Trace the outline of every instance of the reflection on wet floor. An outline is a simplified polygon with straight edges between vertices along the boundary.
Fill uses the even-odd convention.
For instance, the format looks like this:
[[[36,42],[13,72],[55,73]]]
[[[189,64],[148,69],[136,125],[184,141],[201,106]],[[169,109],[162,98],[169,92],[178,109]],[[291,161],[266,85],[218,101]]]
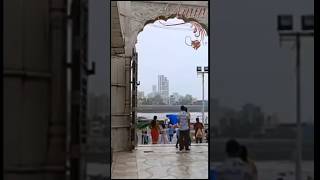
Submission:
[[[138,146],[136,150],[131,153],[127,152],[121,152],[115,153],[114,158],[114,164],[112,168],[112,179],[182,179],[208,179],[208,148],[207,144],[195,145],[191,145],[191,152],[178,151],[173,144],[169,144],[165,145],[161,144],[162,145],[144,145]]]

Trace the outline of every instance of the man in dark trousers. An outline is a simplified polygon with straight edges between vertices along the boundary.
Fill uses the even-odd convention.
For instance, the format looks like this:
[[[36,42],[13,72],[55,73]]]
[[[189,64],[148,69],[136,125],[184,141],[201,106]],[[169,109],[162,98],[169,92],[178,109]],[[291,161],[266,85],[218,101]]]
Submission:
[[[187,113],[186,108],[183,106],[181,106],[180,109],[181,110],[179,114],[179,121],[178,126],[179,124],[179,150],[182,151],[183,149],[187,150],[191,150],[189,149],[190,137],[189,132],[190,122],[189,120],[190,118]]]

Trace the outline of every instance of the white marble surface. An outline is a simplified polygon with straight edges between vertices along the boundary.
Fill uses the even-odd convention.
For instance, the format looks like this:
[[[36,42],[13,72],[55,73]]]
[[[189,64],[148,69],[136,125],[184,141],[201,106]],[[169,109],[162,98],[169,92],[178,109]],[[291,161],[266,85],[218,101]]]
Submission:
[[[168,145],[152,145],[138,146],[136,150],[130,153],[128,152],[121,152],[115,153],[114,160],[114,167],[112,167],[112,179],[182,179],[208,179],[208,148],[207,144],[196,145],[192,145],[190,152],[179,152],[172,143],[171,145],[167,144]]]

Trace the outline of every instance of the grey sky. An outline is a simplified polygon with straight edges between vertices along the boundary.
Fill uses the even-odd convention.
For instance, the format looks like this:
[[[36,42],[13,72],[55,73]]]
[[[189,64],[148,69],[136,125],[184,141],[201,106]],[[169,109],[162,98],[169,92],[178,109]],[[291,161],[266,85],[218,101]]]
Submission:
[[[197,77],[196,68],[197,65],[202,66],[208,66],[208,45],[204,43],[198,50],[194,50],[192,47],[185,45],[185,37],[190,36],[193,38],[192,28],[190,23],[176,26],[164,26],[157,21],[153,24],[147,25],[142,32],[139,33],[136,47],[138,54],[138,79],[140,82],[139,90],[145,92],[145,94],[152,92],[152,85],[158,85],[158,75],[161,74],[169,78],[169,93],[177,92],[183,95],[190,94],[199,99],[202,99],[202,80],[201,75]],[[207,99],[208,83],[208,79],[206,74],[205,79],[205,99]],[[176,19],[171,19],[167,21],[168,24],[184,22],[182,20]],[[208,42],[208,38],[206,37],[204,42]]]
[[[305,14],[313,14],[313,0],[308,0],[304,1],[292,0],[279,1],[275,0],[264,1],[248,0],[240,1],[222,0],[213,2],[214,12],[211,12],[213,22],[211,25],[213,35],[210,47],[212,47],[211,65],[214,73],[213,80],[213,96],[220,99],[222,104],[236,108],[238,108],[248,101],[262,106],[263,110],[269,113],[278,112],[282,121],[295,121],[295,53],[295,49],[289,49],[295,44],[291,43],[287,43],[280,47],[276,23],[276,15],[285,13],[294,14],[296,26],[296,29],[300,29],[300,15]],[[313,80],[314,52],[313,39],[302,41],[302,51],[301,55],[302,59],[302,116],[304,121],[313,118]]]

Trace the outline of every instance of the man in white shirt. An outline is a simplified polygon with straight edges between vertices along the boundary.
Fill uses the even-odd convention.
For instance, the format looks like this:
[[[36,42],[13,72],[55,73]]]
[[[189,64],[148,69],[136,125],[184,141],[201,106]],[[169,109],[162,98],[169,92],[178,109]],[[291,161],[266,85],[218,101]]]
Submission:
[[[217,180],[253,180],[253,175],[249,167],[246,163],[241,160],[239,156],[240,146],[238,142],[234,140],[229,140],[226,144],[226,150],[228,157],[220,166],[218,166],[216,170],[217,174]]]
[[[179,124],[178,122],[179,128],[179,149],[180,151],[184,149],[186,150],[190,150],[189,147],[189,139],[190,137],[189,132],[190,122],[189,120],[190,118],[187,112],[186,113],[186,108],[183,106],[181,106],[180,110],[181,110],[179,114]]]

